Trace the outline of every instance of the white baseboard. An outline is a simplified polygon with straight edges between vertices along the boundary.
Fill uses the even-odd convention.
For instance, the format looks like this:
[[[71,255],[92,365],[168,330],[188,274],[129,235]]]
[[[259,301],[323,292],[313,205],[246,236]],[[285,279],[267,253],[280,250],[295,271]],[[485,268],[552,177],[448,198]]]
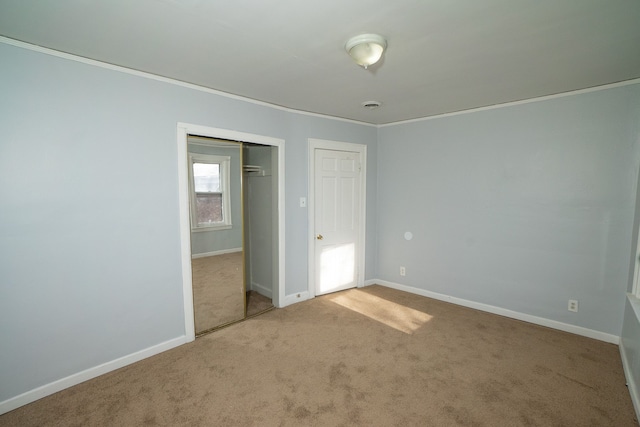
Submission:
[[[196,254],[192,254],[192,259],[201,258],[212,256],[227,254],[229,253],[242,252],[243,248],[229,248],[231,249],[227,249],[210,252]]]
[[[450,296],[417,288],[382,280],[367,280],[367,285],[376,284],[443,301],[511,318],[579,335],[618,345],[620,342],[620,337],[618,336],[586,328],[544,318],[518,312],[503,308]]]
[[[391,288],[495,314],[543,326],[619,345],[627,382],[636,413],[640,416],[640,401],[637,386],[634,381],[627,373],[631,369],[626,358],[624,350],[624,342],[617,336],[573,325],[521,313],[506,309],[399,284],[387,281],[372,279],[364,282],[365,286],[377,284]],[[186,336],[182,336],[97,366],[69,376],[0,402],[0,415],[67,388],[128,365],[184,344],[190,341]],[[285,296],[283,307],[296,303],[308,300],[310,296],[308,290],[298,293]]]
[[[250,289],[266,297],[271,299],[272,297],[272,289],[268,287],[263,286],[260,284],[255,282],[251,282],[250,287]]]
[[[640,419],[640,392],[634,379],[632,373],[633,368],[630,362],[627,357],[626,353],[625,342],[622,337],[620,341],[619,349],[621,356],[623,368],[625,375],[627,386],[636,414],[637,419]]]
[[[102,364],[77,373],[29,391],[1,402],[0,403],[0,414],[3,414],[67,388],[131,364],[189,342],[187,336],[182,336],[159,344],[126,356]]]
[[[284,300],[284,304],[281,306],[283,307],[300,302],[307,300],[311,297],[308,291],[304,291],[302,292],[285,296]]]

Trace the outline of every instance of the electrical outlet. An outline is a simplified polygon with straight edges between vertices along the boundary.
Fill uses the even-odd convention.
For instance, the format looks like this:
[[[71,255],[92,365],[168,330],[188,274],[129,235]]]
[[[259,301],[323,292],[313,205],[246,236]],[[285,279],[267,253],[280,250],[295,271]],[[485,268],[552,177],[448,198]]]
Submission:
[[[401,276],[405,276],[406,274],[406,270],[404,266],[400,266],[400,274]]]
[[[569,300],[568,303],[568,310],[574,312],[578,312],[578,301],[576,300]]]

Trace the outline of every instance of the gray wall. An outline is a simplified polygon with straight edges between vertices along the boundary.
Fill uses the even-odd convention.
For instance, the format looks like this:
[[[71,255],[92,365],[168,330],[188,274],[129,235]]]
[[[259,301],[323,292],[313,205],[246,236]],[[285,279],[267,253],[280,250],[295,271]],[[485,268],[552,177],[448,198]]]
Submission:
[[[379,128],[289,112],[0,44],[0,219],[0,402],[82,371],[184,335],[179,232],[176,125],[178,121],[285,139],[286,295],[307,291],[307,209],[298,207],[299,198],[308,192],[308,137],[367,144],[366,279],[382,279],[619,335],[629,277],[639,155],[640,84],[480,112]],[[580,313],[572,314],[565,310],[568,298],[580,300]],[[415,234],[409,243],[401,237],[406,230]],[[407,277],[398,276],[399,265],[407,266]]]
[[[191,232],[191,243],[192,255],[241,248],[243,247],[242,189],[242,175],[241,152],[242,147],[239,143],[236,148],[216,147],[211,147],[194,144],[188,144],[188,153],[217,155],[230,157],[230,187],[231,215],[232,225],[230,229],[224,229],[220,230]]]
[[[385,280],[620,336],[628,278],[639,157],[638,122],[640,115],[640,84],[489,110],[385,127],[379,129],[378,152],[378,218],[386,219],[378,223],[378,277]],[[579,313],[572,313],[566,310],[568,299],[579,299]],[[415,237],[410,242],[403,239],[404,231],[411,231]],[[399,276],[400,265],[406,266],[406,277]]]
[[[298,206],[298,197],[307,195],[307,139],[312,137],[368,144],[375,171],[376,131],[374,127],[302,115],[43,54],[0,43],[0,130],[0,309],[0,397],[2,401],[82,371],[184,335],[184,322],[179,227],[176,123],[185,122],[285,139],[286,165],[286,295],[307,290],[307,210]],[[369,202],[375,204],[375,178],[370,181]],[[375,229],[368,228],[367,240],[373,243]],[[369,243],[370,258],[376,248]]]

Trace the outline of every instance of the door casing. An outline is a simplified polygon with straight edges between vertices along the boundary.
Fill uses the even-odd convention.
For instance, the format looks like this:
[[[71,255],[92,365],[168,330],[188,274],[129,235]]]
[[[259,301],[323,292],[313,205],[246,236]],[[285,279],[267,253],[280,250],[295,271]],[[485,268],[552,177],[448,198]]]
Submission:
[[[272,137],[185,123],[177,123],[177,130],[179,215],[180,221],[180,244],[183,290],[185,336],[187,343],[195,340],[191,258],[191,234],[189,213],[188,170],[187,137],[192,135],[274,146],[278,148],[278,165],[277,170],[278,178],[276,207],[277,205],[278,231],[277,240],[278,244],[277,267],[273,269],[274,282],[277,286],[277,291],[273,295],[273,304],[277,307],[283,307],[285,300],[285,189],[284,183],[285,175],[285,165],[284,140]]]

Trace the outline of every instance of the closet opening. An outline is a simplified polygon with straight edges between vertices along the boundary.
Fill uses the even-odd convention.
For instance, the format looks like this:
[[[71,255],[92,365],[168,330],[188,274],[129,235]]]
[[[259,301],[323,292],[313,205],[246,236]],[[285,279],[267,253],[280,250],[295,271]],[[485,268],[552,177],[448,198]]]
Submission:
[[[284,290],[283,275],[283,219],[281,215],[283,203],[283,141],[254,135],[195,127],[206,132],[192,132],[179,126],[185,132],[179,140],[181,195],[181,230],[183,270],[183,286],[185,298],[185,327],[188,337],[196,337],[281,306]],[[219,133],[248,138],[219,138]]]

